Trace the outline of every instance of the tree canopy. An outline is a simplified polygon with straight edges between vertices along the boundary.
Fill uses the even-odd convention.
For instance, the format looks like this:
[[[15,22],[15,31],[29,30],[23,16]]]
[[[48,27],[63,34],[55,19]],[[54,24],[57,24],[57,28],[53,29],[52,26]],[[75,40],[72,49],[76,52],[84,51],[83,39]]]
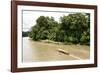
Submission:
[[[30,37],[34,40],[36,41],[41,40],[46,40],[46,39],[58,42],[63,42],[72,43],[79,44],[77,43],[84,44],[89,44],[90,40],[90,14],[88,13],[72,13],[74,14],[65,15],[59,18],[59,22],[57,21],[55,21],[54,17],[42,16],[39,17],[36,21],[36,25],[32,27],[30,32],[29,33],[29,37]]]

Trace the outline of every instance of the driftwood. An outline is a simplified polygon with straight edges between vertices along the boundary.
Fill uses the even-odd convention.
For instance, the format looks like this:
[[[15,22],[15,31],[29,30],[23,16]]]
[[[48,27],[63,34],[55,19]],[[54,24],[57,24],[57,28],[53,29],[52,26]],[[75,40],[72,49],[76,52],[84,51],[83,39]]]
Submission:
[[[81,58],[71,54],[69,52],[62,49],[57,49],[58,52],[65,54],[72,57],[77,59],[80,60]]]
[[[66,51],[61,49],[57,49],[57,51],[64,54],[69,55],[69,52]]]

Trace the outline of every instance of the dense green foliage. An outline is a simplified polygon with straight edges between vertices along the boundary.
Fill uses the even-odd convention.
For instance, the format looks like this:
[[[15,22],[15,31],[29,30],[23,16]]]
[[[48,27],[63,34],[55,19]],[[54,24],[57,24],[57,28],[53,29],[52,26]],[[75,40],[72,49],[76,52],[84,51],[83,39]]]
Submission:
[[[27,37],[29,32],[22,32],[22,36],[24,37]]]
[[[68,14],[70,15],[60,17],[59,22],[55,21],[56,20],[52,17],[40,16],[36,21],[36,25],[32,27],[31,31],[30,31],[29,35],[32,39],[36,41],[39,40],[46,40],[46,39],[58,42],[72,43],[79,44],[77,43],[84,44],[89,44],[90,40],[90,14],[86,13],[88,14],[82,13],[75,13],[73,14]]]

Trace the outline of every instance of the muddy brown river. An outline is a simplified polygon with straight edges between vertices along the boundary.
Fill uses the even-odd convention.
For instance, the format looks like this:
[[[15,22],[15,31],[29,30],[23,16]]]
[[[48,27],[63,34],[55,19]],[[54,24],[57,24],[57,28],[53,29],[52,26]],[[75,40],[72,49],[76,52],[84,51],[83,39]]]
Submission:
[[[84,59],[89,59],[89,46],[83,45],[68,45],[58,44],[48,43],[36,41],[31,40],[29,37],[23,37],[23,62],[27,62],[42,61],[52,61],[67,60],[74,60],[81,59],[79,60]],[[65,51],[63,52],[67,52],[70,54],[68,55],[58,51],[59,49]]]

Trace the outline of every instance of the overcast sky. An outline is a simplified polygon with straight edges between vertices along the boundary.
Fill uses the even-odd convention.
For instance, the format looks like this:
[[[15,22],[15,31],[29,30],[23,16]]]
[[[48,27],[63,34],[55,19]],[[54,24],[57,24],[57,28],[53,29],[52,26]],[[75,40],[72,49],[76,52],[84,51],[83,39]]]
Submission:
[[[42,11],[32,11],[34,10],[26,11],[27,10],[23,11],[22,15],[23,13],[23,31],[28,31],[31,27],[35,25],[36,23],[37,18],[41,16],[47,16],[52,17],[50,16],[55,17],[53,18],[57,21],[59,21],[59,18],[62,16],[66,15],[66,16],[70,13],[64,12],[52,12],[44,11],[46,12]]]

